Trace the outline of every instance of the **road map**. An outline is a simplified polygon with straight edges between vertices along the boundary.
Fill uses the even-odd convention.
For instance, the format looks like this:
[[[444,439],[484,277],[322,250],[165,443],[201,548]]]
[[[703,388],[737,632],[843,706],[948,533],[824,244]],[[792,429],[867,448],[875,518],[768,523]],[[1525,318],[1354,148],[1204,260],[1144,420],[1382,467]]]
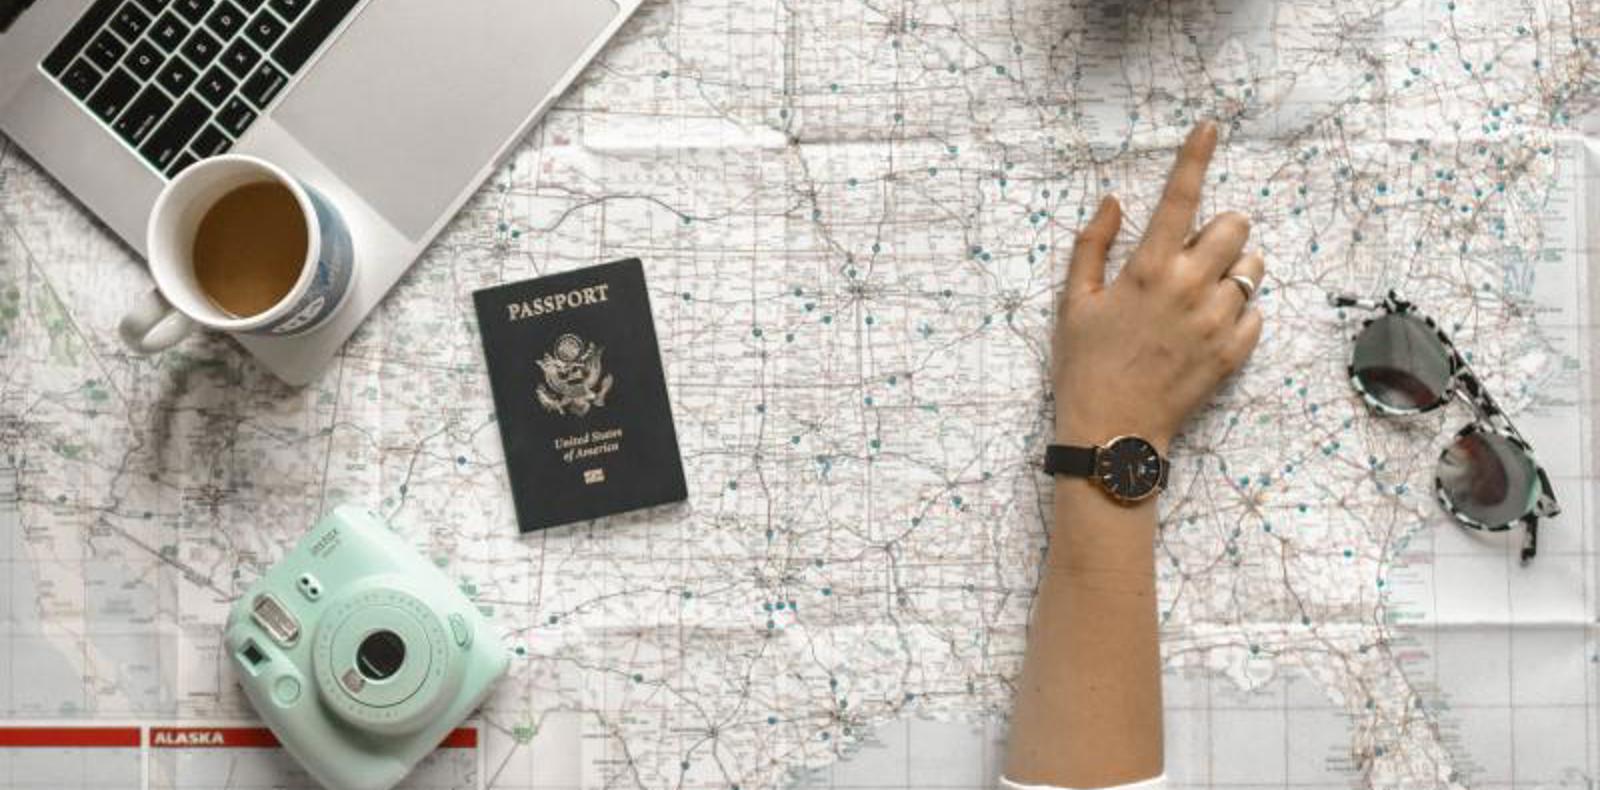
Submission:
[[[1201,116],[1223,124],[1205,211],[1245,210],[1268,261],[1265,337],[1250,364],[1176,442],[1158,552],[1171,778],[1178,788],[1593,788],[1600,779],[1600,676],[1597,672],[1593,262],[1600,239],[1600,5],[1560,0],[832,0],[678,0],[649,3],[371,316],[320,381],[301,389],[277,383],[228,338],[201,335],[154,359],[120,348],[115,321],[149,281],[145,268],[11,143],[0,143],[0,786],[23,788],[305,787],[307,782],[252,716],[218,649],[227,607],[324,512],[341,501],[372,506],[448,573],[509,637],[514,666],[489,703],[404,786],[509,790],[991,787],[1047,534],[1051,487],[1036,463],[1050,434],[1046,363],[1060,253],[1103,192],[1121,196],[1130,221],[1116,259],[1138,238],[1180,137]],[[478,288],[635,255],[644,260],[690,492],[686,504],[518,536],[470,298]],[[1470,414],[1459,404],[1407,421],[1373,416],[1350,389],[1343,369],[1362,313],[1326,306],[1327,291],[1378,296],[1392,288],[1441,321],[1536,448],[1566,509],[1545,527],[1537,560],[1519,568],[1515,540],[1457,529],[1432,499],[1433,460]]]

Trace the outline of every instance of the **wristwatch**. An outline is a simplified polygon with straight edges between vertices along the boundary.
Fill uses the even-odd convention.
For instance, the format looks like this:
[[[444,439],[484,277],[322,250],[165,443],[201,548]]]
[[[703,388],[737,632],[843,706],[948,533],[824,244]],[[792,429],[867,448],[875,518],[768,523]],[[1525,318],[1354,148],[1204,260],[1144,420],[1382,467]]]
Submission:
[[[1120,503],[1132,504],[1154,496],[1166,487],[1170,465],[1149,441],[1137,436],[1118,436],[1103,446],[1082,446],[1050,445],[1046,450],[1044,468],[1048,474],[1088,478],[1107,494]]]

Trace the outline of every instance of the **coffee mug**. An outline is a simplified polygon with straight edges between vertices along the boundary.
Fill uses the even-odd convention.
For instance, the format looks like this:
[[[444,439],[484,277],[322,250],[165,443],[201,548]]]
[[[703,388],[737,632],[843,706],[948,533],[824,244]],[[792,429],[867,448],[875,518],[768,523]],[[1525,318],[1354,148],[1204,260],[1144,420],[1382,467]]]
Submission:
[[[152,354],[174,345],[199,325],[220,331],[284,337],[308,333],[320,327],[335,315],[352,289],[353,253],[348,231],[337,212],[324,198],[274,164],[246,155],[224,155],[203,160],[187,168],[167,184],[158,197],[148,223],[147,256],[156,288],[146,293],[120,323],[119,332],[125,344],[137,353]],[[302,232],[307,242],[296,277],[284,295],[264,309],[242,316],[225,309],[207,292],[196,272],[196,243],[204,222],[219,202],[245,188],[260,184],[277,185],[288,191],[298,208],[281,228],[251,228],[253,233],[270,232],[296,240]],[[234,260],[207,261],[207,267],[223,267],[227,276],[248,280],[253,274],[248,267],[259,264],[247,255]]]

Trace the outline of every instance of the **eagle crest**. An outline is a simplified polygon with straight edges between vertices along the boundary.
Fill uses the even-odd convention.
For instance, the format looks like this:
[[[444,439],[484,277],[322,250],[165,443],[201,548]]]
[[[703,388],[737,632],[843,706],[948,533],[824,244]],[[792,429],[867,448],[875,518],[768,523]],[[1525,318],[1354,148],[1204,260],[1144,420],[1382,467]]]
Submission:
[[[550,412],[583,416],[594,408],[602,407],[613,383],[613,376],[603,373],[602,362],[603,348],[592,342],[586,342],[576,335],[568,333],[558,338],[553,349],[537,360],[545,380],[537,386],[536,395],[541,405]]]

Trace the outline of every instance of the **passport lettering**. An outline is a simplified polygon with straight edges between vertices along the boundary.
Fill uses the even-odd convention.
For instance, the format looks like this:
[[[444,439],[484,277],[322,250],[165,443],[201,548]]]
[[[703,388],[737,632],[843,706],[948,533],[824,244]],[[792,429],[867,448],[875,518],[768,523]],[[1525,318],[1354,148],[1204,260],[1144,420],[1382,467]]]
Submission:
[[[570,308],[608,302],[609,284],[602,283],[596,285],[564,293],[560,293],[531,300],[510,302],[507,306],[509,321],[516,321],[548,314],[561,312]]]

